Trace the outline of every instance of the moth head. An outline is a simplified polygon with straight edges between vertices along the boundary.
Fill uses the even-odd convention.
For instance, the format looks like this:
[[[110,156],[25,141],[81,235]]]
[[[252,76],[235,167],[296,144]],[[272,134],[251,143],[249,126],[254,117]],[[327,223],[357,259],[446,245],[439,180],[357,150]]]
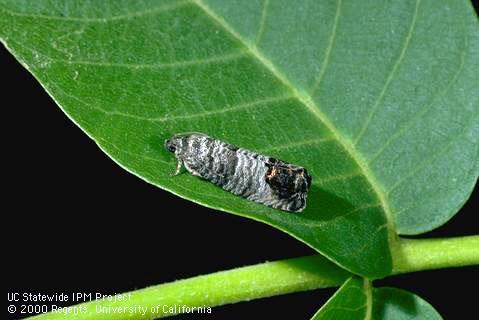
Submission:
[[[173,136],[172,138],[166,140],[165,143],[165,148],[169,151],[174,153],[178,147],[179,145],[179,140],[177,137]]]

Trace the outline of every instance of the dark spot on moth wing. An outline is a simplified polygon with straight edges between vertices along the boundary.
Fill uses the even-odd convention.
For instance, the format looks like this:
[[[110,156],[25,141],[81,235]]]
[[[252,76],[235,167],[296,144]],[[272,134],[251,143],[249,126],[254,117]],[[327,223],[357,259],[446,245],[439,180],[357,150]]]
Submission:
[[[304,168],[292,165],[276,159],[270,158],[268,162],[265,163],[268,168],[265,178],[267,182],[280,199],[289,199],[291,198],[299,193],[307,193],[311,183],[311,177]]]

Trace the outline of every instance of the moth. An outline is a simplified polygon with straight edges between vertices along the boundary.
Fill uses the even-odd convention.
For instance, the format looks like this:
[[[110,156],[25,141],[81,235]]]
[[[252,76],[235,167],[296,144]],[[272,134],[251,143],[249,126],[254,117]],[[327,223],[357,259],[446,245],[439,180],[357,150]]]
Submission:
[[[177,167],[175,175],[179,174],[183,165],[192,175],[200,177],[234,194],[255,202],[274,208],[292,212],[301,212],[306,206],[307,195],[311,185],[312,178],[308,173],[306,169],[269,156],[259,154],[213,138],[201,133],[184,133],[175,135],[164,142],[167,150],[174,153],[177,160]]]

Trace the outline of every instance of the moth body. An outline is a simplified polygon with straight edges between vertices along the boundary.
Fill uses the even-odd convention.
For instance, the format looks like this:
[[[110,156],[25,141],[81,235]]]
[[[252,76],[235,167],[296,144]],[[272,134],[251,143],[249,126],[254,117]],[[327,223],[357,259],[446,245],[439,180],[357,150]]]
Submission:
[[[175,154],[178,163],[177,174],[183,165],[192,174],[209,181],[238,196],[275,208],[287,211],[300,212],[305,208],[307,196],[311,183],[311,177],[305,168],[294,165],[229,144],[200,133],[176,134],[165,142],[166,148]]]

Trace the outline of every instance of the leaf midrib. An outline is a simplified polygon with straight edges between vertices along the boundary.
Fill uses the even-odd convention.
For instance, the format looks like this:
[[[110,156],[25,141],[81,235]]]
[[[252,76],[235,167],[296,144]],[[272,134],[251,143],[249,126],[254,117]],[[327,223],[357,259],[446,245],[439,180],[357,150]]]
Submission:
[[[372,291],[372,284],[370,280],[364,278],[363,281],[363,290],[366,297],[366,307],[365,320],[371,320],[372,318],[372,306],[373,302]]]
[[[388,224],[389,242],[390,249],[395,237],[393,218],[391,210],[386,199],[386,194],[378,181],[370,169],[366,161],[360,152],[356,150],[352,142],[345,138],[331,121],[327,115],[323,113],[318,105],[314,101],[309,94],[299,91],[285,75],[277,69],[275,65],[265,56],[260,52],[256,46],[248,41],[235,31],[223,18],[218,15],[201,0],[191,0],[195,4],[206,14],[244,46],[249,54],[260,62],[284,85],[291,90],[293,97],[303,104],[310,113],[330,130],[332,137],[336,139],[342,147],[357,164],[374,192],[378,198]]]

